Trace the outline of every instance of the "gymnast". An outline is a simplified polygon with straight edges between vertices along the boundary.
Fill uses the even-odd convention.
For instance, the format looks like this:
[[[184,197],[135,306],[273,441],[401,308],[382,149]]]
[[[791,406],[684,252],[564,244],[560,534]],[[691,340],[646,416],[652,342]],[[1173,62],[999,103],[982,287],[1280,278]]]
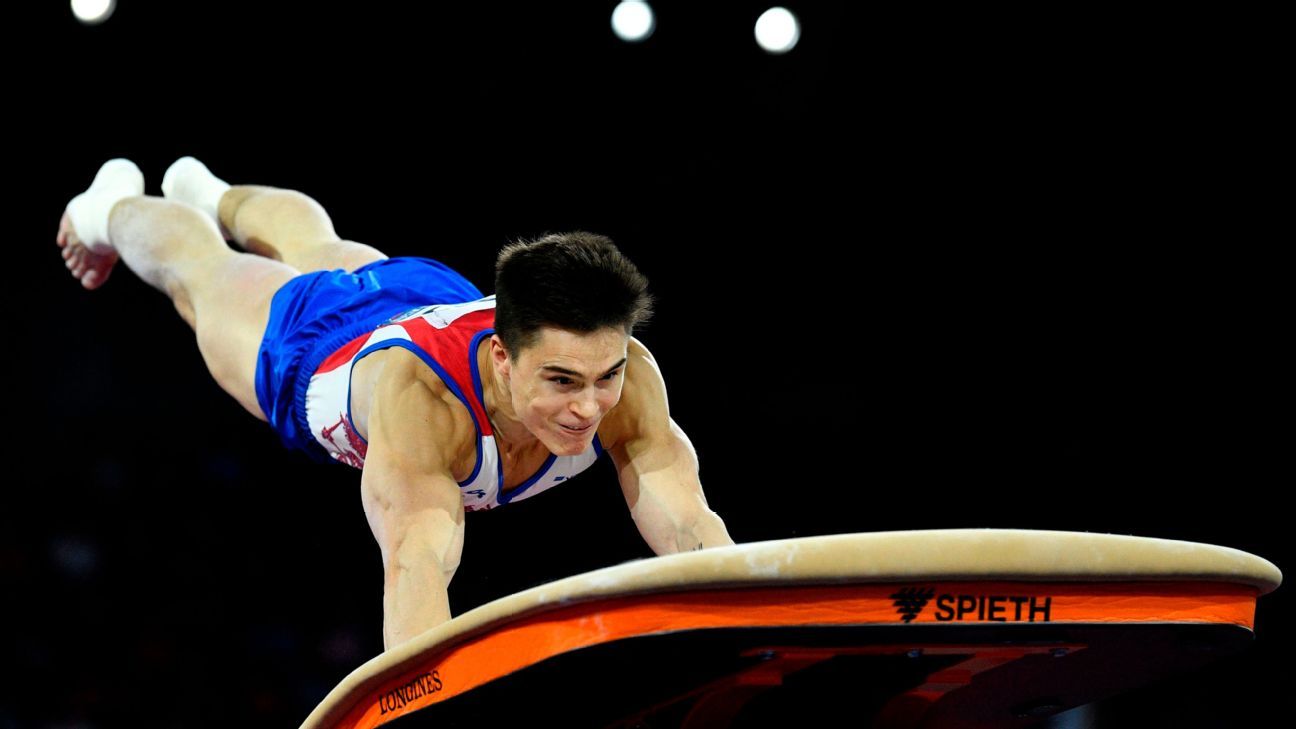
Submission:
[[[659,555],[733,544],[722,520],[710,509],[700,486],[696,450],[670,415],[662,373],[649,350],[631,334],[653,314],[647,280],[606,236],[577,231],[508,243],[497,255],[495,293],[487,297],[460,274],[430,257],[389,257],[369,245],[340,239],[321,204],[295,190],[256,185],[229,185],[194,157],[181,157],[166,170],[161,197],[147,196],[141,170],[121,157],[102,164],[90,187],[68,202],[55,238],[71,274],[89,291],[104,285],[119,259],[142,280],[167,295],[196,335],[199,351],[216,382],[254,416],[270,424],[287,447],[359,469],[362,504],[385,566],[383,644],[388,651],[451,618],[447,591],[463,552],[465,511],[487,510],[536,495],[583,472],[606,451],[611,456],[634,523],[652,551]]]

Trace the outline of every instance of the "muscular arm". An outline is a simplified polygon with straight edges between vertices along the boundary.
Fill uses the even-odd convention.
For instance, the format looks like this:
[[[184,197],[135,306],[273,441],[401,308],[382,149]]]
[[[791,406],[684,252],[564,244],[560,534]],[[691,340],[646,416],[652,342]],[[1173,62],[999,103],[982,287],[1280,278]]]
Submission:
[[[632,337],[628,350],[627,376],[618,409],[623,408],[621,438],[609,451],[616,466],[620,483],[634,522],[650,548],[658,555],[735,544],[719,516],[710,509],[700,484],[697,454],[686,434],[670,416],[664,382],[657,364],[645,347]]]
[[[448,587],[459,565],[464,533],[464,508],[458,485],[448,469],[444,443],[452,442],[454,424],[445,405],[416,378],[385,377],[376,388],[369,418],[369,443],[361,481],[362,499],[369,524],[382,553],[384,572],[384,647],[388,650],[450,619]]]

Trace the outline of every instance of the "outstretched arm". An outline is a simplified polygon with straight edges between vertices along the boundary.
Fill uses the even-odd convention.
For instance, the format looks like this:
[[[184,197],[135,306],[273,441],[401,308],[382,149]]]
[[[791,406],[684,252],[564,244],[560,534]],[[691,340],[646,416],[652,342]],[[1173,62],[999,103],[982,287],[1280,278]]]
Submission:
[[[632,337],[628,350],[627,375],[618,408],[623,408],[624,428],[620,439],[609,451],[616,466],[620,483],[634,522],[650,548],[658,555],[735,544],[719,516],[710,509],[700,484],[697,454],[686,434],[670,416],[664,381],[656,362],[646,348]]]
[[[445,407],[418,381],[394,382],[390,377],[379,386],[369,418],[370,439],[361,481],[362,501],[372,531],[382,553],[384,572],[384,646],[387,651],[450,619],[448,587],[458,567],[464,538],[464,510],[461,494],[435,441],[452,429]]]

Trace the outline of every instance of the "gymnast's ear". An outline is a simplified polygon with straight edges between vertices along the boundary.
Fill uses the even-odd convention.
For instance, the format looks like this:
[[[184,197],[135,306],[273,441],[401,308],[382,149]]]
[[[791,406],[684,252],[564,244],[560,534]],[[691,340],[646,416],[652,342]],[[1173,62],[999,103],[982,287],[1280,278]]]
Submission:
[[[489,347],[489,356],[492,366],[501,369],[503,374],[507,376],[511,368],[514,363],[514,359],[505,346],[503,341],[498,334],[492,334]]]

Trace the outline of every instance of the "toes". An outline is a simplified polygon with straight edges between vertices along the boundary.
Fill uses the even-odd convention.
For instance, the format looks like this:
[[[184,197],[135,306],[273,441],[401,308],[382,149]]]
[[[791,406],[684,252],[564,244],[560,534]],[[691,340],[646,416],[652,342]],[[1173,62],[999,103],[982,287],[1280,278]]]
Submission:
[[[69,229],[61,231],[58,239],[63,249],[61,253],[65,261],[65,265],[73,277],[79,280],[85,289],[97,289],[107,281],[117,259],[115,251],[103,254],[95,254],[75,237],[75,233]]]
[[[87,272],[82,279],[82,284],[88,289],[95,289],[101,287],[108,279],[112,271],[112,267],[106,267],[104,268],[94,268]]]
[[[74,276],[80,278],[84,272],[85,268],[85,257],[82,250],[76,249],[67,261],[67,267],[72,271]]]

